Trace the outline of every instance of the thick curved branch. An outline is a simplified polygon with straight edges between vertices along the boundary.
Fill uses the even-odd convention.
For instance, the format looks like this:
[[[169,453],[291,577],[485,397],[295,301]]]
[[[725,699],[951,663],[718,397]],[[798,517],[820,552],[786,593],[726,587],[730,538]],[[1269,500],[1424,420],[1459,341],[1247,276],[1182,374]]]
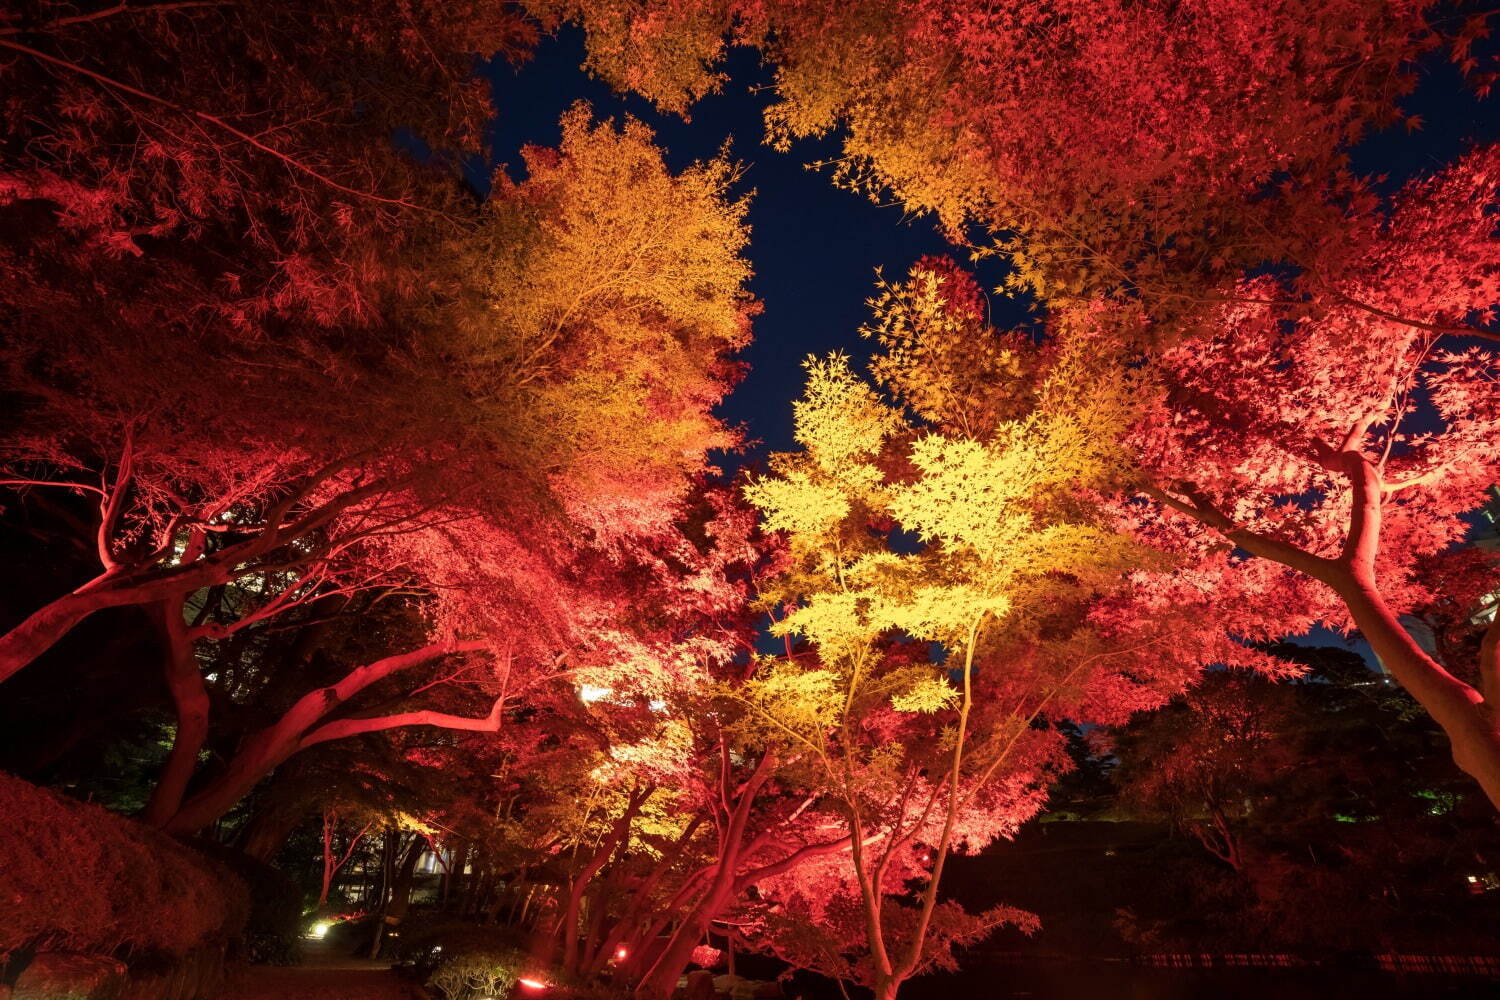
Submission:
[[[1480,690],[1484,697],[1486,704],[1493,706],[1500,697],[1500,610],[1497,610],[1482,639],[1479,658],[1479,668]]]
[[[495,732],[499,731],[505,698],[496,698],[489,713],[485,717],[473,718],[426,710],[421,710],[367,718],[355,718],[336,720],[319,727],[302,738],[298,744],[298,751],[316,744],[359,734],[411,726],[426,725],[452,730],[480,732]]]

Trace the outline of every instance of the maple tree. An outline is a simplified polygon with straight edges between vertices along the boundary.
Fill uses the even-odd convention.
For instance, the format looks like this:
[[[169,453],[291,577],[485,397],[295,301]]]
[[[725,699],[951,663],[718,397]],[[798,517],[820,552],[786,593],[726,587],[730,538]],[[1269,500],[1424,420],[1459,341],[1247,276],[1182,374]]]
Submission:
[[[726,491],[711,490],[694,522],[694,548],[678,554],[678,595],[661,594],[653,614],[662,643],[651,655],[637,655],[627,671],[578,669],[579,703],[554,706],[555,721],[532,720],[531,735],[548,746],[537,769],[548,778],[529,793],[511,837],[534,846],[530,856],[562,865],[567,875],[534,909],[538,961],[557,959],[563,975],[585,978],[603,973],[644,997],[668,997],[711,926],[766,880],[848,847],[848,837],[828,828],[827,817],[810,808],[815,797],[789,774],[777,754],[759,744],[742,725],[743,707],[726,693],[744,686],[742,653],[752,645],[754,618],[746,604],[751,580],[776,549],[758,536],[752,511]],[[692,662],[668,673],[662,667],[683,654]]]
[[[1127,730],[1126,746],[1117,751],[1124,762],[1115,776],[1126,808],[1133,813],[1160,813],[1198,840],[1207,852],[1237,871],[1249,864],[1244,845],[1244,824],[1256,800],[1285,779],[1305,750],[1290,734],[1294,695],[1253,676],[1218,673],[1209,675],[1168,709],[1148,717],[1136,730]]]
[[[729,45],[755,45],[775,68],[774,100],[766,110],[768,140],[785,151],[798,139],[834,134],[843,149],[823,162],[835,183],[936,217],[955,242],[1010,261],[1007,287],[1052,304],[1104,295],[1149,301],[1157,313],[1189,312],[1245,269],[1275,264],[1299,269],[1298,291],[1328,290],[1317,262],[1360,184],[1347,169],[1347,150],[1375,129],[1405,120],[1400,100],[1416,86],[1419,60],[1442,49],[1481,94],[1489,92],[1494,69],[1474,48],[1490,27],[1494,11],[1453,12],[1437,3],[1285,2],[1258,4],[952,2],[948,0],[891,0],[855,5],[828,3],[537,0],[526,5],[548,24],[573,19],[587,30],[588,68],[621,89],[638,91],[666,110],[682,112],[725,83],[719,67]],[[1461,312],[1427,320],[1419,310],[1400,319],[1495,338],[1495,329]]]
[[[771,141],[781,145],[839,127],[845,153],[832,164],[836,181],[938,216],[955,240],[1010,260],[1006,286],[1054,310],[1048,333],[1065,338],[1078,328],[1191,368],[1209,351],[1231,352],[1238,364],[1166,374],[1170,400],[1156,428],[1205,422],[1202,399],[1214,399],[1224,451],[1201,467],[1157,454],[1145,458],[1153,496],[1253,553],[1294,565],[1337,590],[1345,610],[1331,612],[1301,590],[1283,619],[1339,621],[1346,612],[1453,740],[1458,761],[1497,799],[1496,715],[1487,700],[1490,655],[1475,669],[1433,661],[1399,626],[1403,564],[1459,537],[1458,513],[1477,505],[1490,482],[1490,354],[1453,337],[1495,340],[1494,150],[1479,148],[1431,178],[1413,180],[1393,198],[1348,168],[1348,152],[1360,138],[1399,119],[1419,58],[1442,47],[1483,93],[1494,76],[1474,52],[1494,12],[1449,18],[1430,5],[1094,5],[884,3],[859,6],[720,3],[686,16],[674,3],[631,4],[537,3],[544,15],[581,21],[588,33],[591,68],[678,111],[723,83],[715,68],[729,42],[759,46],[776,66],[776,101],[767,112]],[[1297,501],[1309,494],[1357,498],[1342,553],[1295,530],[1280,549],[1271,522],[1315,521],[1327,505]],[[1391,417],[1425,410],[1438,411],[1440,430],[1418,430],[1406,449]],[[1286,366],[1303,349],[1296,377],[1258,364],[1269,353]],[[1304,400],[1275,412],[1286,386],[1300,386]],[[1277,324],[1291,324],[1308,338],[1294,348]],[[1380,537],[1379,506],[1393,522]],[[1420,465],[1414,477],[1384,471]],[[1429,519],[1402,527],[1422,507]]]
[[[582,106],[567,115],[558,151],[532,150],[526,182],[503,182],[459,234],[445,223],[421,239],[422,253],[442,253],[448,264],[407,287],[412,263],[395,256],[398,287],[361,289],[382,296],[372,317],[287,317],[274,335],[283,361],[259,364],[260,330],[204,341],[191,314],[167,311],[141,279],[171,265],[130,255],[93,268],[95,297],[62,290],[73,266],[66,235],[32,244],[14,263],[9,307],[26,332],[7,345],[7,373],[26,403],[7,446],[13,488],[72,490],[97,496],[97,575],[33,612],[0,639],[6,676],[26,666],[79,621],[106,607],[145,606],[157,617],[168,651],[164,668],[180,710],[177,742],[147,816],[184,831],[208,823],[297,748],[359,732],[410,724],[494,729],[501,703],[473,718],[423,709],[332,721],[328,714],[370,686],[452,654],[504,647],[504,663],[550,664],[582,622],[597,620],[627,578],[609,579],[604,551],[651,544],[669,528],[688,477],[734,438],[708,412],[738,374],[729,357],[746,337],[743,205],[725,196],[731,168],[720,161],[669,174],[643,125],[594,125]],[[297,700],[246,744],[214,787],[182,801],[209,724],[201,656],[207,645],[235,657],[254,654],[257,634],[314,618],[358,595],[431,593],[432,637],[411,648],[380,651],[336,681]],[[462,632],[516,637],[492,641],[456,637]],[[614,194],[629,183],[635,196],[622,204]],[[638,249],[601,258],[600,247]]]
[[[1203,845],[1203,864],[1188,863],[1168,876],[1179,888],[1130,904],[1138,908],[1126,925],[1136,941],[1154,936],[1154,947],[1304,947],[1313,940],[1329,947],[1359,947],[1373,935],[1395,935],[1414,941],[1463,941],[1474,918],[1451,891],[1463,877],[1431,859],[1453,850],[1480,861],[1492,819],[1487,802],[1467,791],[1465,777],[1452,771],[1435,727],[1399,686],[1371,672],[1359,655],[1345,648],[1281,645],[1269,651],[1309,666],[1305,680],[1275,685],[1237,672],[1213,672],[1164,710],[1140,716],[1113,732],[1107,751],[1117,792],[1110,805],[1116,820],[1167,820]],[[1406,899],[1419,884],[1430,904],[1413,908]]]
[[[41,0],[0,16],[0,319],[1,531],[47,565],[10,567],[0,667],[15,718],[56,687],[23,760],[38,775],[79,747],[133,757],[110,801],[175,835],[203,834],[305,867],[310,898],[329,906],[353,857],[379,858],[370,951],[413,909],[421,853],[439,858],[443,912],[528,933],[535,967],[665,1000],[689,965],[718,962],[710,934],[871,989],[883,1000],[1004,924],[1032,931],[1038,916],[1004,903],[973,913],[944,896],[945,871],[1034,818],[1079,745],[1175,698],[1176,706],[1124,730],[1126,804],[1169,815],[1230,869],[1255,920],[1342,882],[1276,849],[1277,838],[1336,797],[1432,841],[1420,810],[1480,805],[1426,774],[1425,731],[1378,744],[1417,776],[1386,797],[1353,790],[1367,717],[1299,730],[1316,695],[1269,684],[1301,669],[1272,645],[1319,624],[1356,632],[1447,735],[1458,764],[1500,806],[1500,637],[1493,556],[1463,546],[1470,512],[1500,477],[1496,147],[1480,145],[1429,175],[1394,183],[1355,172],[1349,154],[1373,131],[1401,124],[1421,67],[1449,58],[1479,93],[1494,79],[1474,47],[1496,14],[1418,0],[1243,3],[720,0],[496,0],[78,5]],[[583,25],[589,70],[678,114],[721,87],[729,46],[754,46],[774,69],[766,139],[779,150],[830,137],[842,151],[820,164],[836,185],[934,218],[953,245],[1009,263],[1002,290],[1036,306],[1036,323],[1001,331],[975,278],[946,257],[876,281],[863,366],[840,354],[809,360],[792,450],[731,489],[712,463],[744,442],[714,411],[740,377],[752,316],[746,201],[728,156],[682,166],[637,119],[599,122],[583,103],[563,114],[556,148],[528,147],[484,186],[473,177],[496,111],[475,59],[523,62],[541,35],[567,21]],[[58,675],[90,686],[86,711],[60,712],[56,664],[84,658]],[[1286,775],[1332,745],[1318,786]],[[761,615],[784,652],[756,651]]]
[[[893,997],[903,981],[935,965],[952,967],[951,949],[1007,922],[1033,927],[1033,918],[1007,907],[974,916],[938,899],[942,873],[951,850],[976,851],[1033,815],[1043,804],[1044,775],[1061,765],[1061,741],[1047,719],[1117,720],[1175,693],[1200,666],[1220,656],[1280,674],[1287,669],[1183,621],[1171,658],[1154,651],[1174,621],[1131,593],[1151,556],[1088,498],[1113,489],[1130,474],[1117,438],[1135,411],[1137,386],[1128,378],[1090,376],[1093,356],[1001,334],[986,324],[977,286],[948,260],[923,260],[902,283],[882,283],[866,333],[883,347],[870,368],[905,407],[889,404],[840,357],[808,361],[808,388],[795,410],[799,452],[774,457],[770,474],[746,488],[771,528],[787,535],[790,567],[760,590],[763,602],[786,609],[772,632],[806,637],[810,652],[768,662],[741,698],[761,739],[820,775],[825,806],[849,832],[848,855],[827,857],[823,874],[842,866],[843,892],[795,883],[773,926],[800,908],[803,923],[840,927],[845,942],[816,965]],[[813,963],[830,942],[808,949],[805,931],[794,960]],[[949,654],[935,663],[925,653],[929,644]],[[902,901],[911,883],[915,905]]]
[[[1210,333],[1157,352],[1151,360],[1160,381],[1154,404],[1133,431],[1147,494],[1161,506],[1165,518],[1146,529],[1170,545],[1203,546],[1208,538],[1274,565],[1276,572],[1258,575],[1255,586],[1279,588],[1285,601],[1334,626],[1358,629],[1386,668],[1438,722],[1451,740],[1455,761],[1500,804],[1500,723],[1492,704],[1496,688],[1493,634],[1468,661],[1439,662],[1402,627],[1399,616],[1435,599],[1417,567],[1464,538],[1469,528],[1461,515],[1479,505],[1499,474],[1493,442],[1500,425],[1495,353],[1486,347],[1447,343],[1437,334],[1345,302],[1351,296],[1379,302],[1399,298],[1424,316],[1484,312],[1498,299],[1495,234],[1488,208],[1495,200],[1497,150],[1488,146],[1431,177],[1414,180],[1393,197],[1387,216],[1324,272],[1343,292],[1294,310],[1282,305],[1276,278],[1245,279],[1240,294],[1205,318]],[[1324,586],[1310,591],[1295,578],[1311,578]]]

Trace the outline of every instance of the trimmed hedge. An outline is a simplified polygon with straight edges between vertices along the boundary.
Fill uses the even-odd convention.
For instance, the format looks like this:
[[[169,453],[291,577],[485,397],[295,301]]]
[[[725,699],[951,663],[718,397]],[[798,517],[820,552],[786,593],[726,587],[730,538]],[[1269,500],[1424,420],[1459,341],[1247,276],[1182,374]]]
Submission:
[[[179,957],[202,945],[239,937],[250,907],[244,881],[196,851],[155,830],[91,804],[82,803],[0,772],[0,961],[18,950],[57,950],[109,954],[141,951]]]

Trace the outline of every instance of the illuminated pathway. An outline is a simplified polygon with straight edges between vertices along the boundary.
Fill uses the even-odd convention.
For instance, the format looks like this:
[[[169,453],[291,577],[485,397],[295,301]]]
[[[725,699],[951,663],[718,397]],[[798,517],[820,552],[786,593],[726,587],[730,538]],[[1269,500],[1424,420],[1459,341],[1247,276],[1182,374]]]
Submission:
[[[389,968],[386,962],[337,955],[314,943],[304,943],[302,964],[288,967],[253,966],[244,971],[228,992],[225,1000],[412,1000],[416,995]]]

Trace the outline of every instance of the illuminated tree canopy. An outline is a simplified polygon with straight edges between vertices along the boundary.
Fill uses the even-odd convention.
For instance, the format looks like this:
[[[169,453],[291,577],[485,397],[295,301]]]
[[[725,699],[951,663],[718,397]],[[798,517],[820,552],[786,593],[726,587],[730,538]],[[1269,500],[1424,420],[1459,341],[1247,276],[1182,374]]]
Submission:
[[[499,987],[666,1000],[714,985],[697,972],[751,960],[892,1000],[914,976],[959,974],[966,956],[1048,934],[1055,900],[1026,895],[1025,879],[960,892],[954,878],[1021,855],[1038,819],[1148,828],[1199,848],[1173,898],[1203,919],[1191,929],[1156,898],[1112,906],[1109,931],[1123,948],[1368,948],[1442,894],[1421,880],[1472,855],[1469,894],[1500,888],[1491,836],[1500,802],[1500,324],[1500,135],[1465,120],[1397,171],[1393,129],[1420,145],[1430,94],[1482,108],[1495,78],[1494,10],[1422,0],[1052,0],[586,0],[104,4],[36,0],[0,17],[0,729],[0,793],[49,826],[1,855],[25,858],[0,895],[36,896],[48,869],[158,856],[176,875],[140,893],[152,912],[109,924],[123,881],[60,914],[23,902],[22,931],[0,933],[0,997],[38,954],[151,955],[175,968],[246,945],[256,959],[291,957],[294,933],[254,927],[277,897],[294,931],[358,926],[364,954],[414,957],[435,996]],[[779,162],[808,167],[818,195],[896,232],[850,287],[812,225],[760,243],[762,220],[796,215]],[[1395,842],[1413,899],[1342,917],[1312,900],[1400,899],[1378,859]],[[779,354],[802,368],[769,390],[746,371]],[[559,94],[526,64],[576,52]],[[724,123],[749,109],[759,134],[732,135]],[[854,318],[812,337],[822,315]]]

